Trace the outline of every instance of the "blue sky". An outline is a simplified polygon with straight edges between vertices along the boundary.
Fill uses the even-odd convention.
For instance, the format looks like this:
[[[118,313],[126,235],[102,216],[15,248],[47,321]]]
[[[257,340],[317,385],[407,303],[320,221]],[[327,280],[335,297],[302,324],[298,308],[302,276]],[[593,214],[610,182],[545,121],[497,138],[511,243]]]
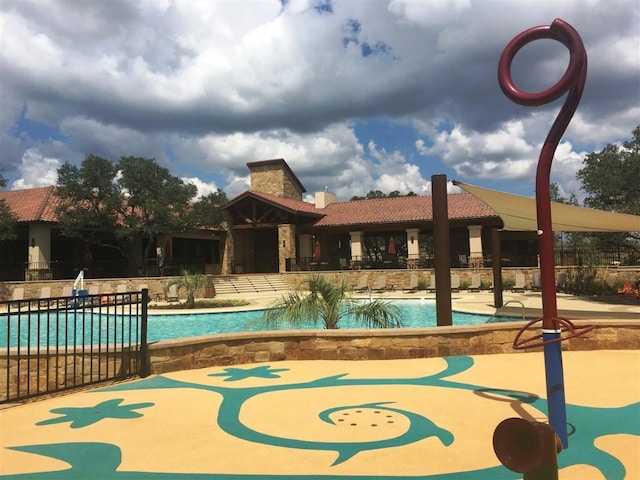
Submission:
[[[327,186],[341,201],[373,190],[430,193],[430,176],[445,173],[448,178],[528,196],[534,195],[535,167],[542,142],[563,101],[533,109],[512,103],[501,93],[496,77],[497,60],[506,44],[521,31],[562,18],[579,31],[588,52],[589,68],[583,100],[555,156],[551,180],[559,184],[563,193],[582,195],[575,177],[586,154],[626,140],[640,121],[640,4],[635,0],[544,1],[502,0],[286,0],[113,0],[107,1],[3,0],[0,4],[0,152],[0,170],[12,190],[55,184],[58,168],[67,161],[78,165],[88,152],[114,160],[126,154],[154,158],[174,174],[197,185],[202,194],[222,187],[230,198],[249,188],[247,162],[284,157],[311,195]],[[567,67],[568,51],[555,41],[538,41],[522,49],[513,63],[513,77],[520,87],[536,92],[556,82]]]

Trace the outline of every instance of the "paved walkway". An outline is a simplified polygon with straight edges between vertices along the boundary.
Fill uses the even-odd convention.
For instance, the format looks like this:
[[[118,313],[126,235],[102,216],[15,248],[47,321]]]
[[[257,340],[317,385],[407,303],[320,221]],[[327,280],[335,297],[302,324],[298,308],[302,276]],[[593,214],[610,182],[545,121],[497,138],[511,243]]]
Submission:
[[[171,373],[51,398],[0,410],[0,479],[273,479],[517,479],[523,476],[501,466],[492,449],[493,430],[504,418],[519,417],[534,421],[546,421],[547,410],[543,355],[539,353],[512,354],[383,361],[296,361],[209,368]],[[640,351],[563,352],[570,447],[559,454],[560,479],[640,479]],[[560,297],[560,313],[589,307],[594,317],[640,313],[635,305],[605,305]],[[492,312],[490,294],[460,294],[454,301],[454,307]],[[540,294],[525,294],[518,297],[527,307],[535,310]],[[274,301],[263,296],[251,300],[254,308]]]

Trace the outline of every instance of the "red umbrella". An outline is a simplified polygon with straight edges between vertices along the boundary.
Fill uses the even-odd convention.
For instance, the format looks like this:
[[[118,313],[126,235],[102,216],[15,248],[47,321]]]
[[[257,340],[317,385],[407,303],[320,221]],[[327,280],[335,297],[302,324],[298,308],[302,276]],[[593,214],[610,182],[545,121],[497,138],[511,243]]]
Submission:
[[[315,243],[313,256],[316,261],[320,259],[321,257],[321,249],[319,240],[316,240]]]
[[[91,247],[89,243],[86,243],[84,252],[83,256],[83,260],[85,264],[89,264],[93,261],[92,256]]]
[[[392,255],[395,255],[396,253],[395,241],[393,236],[391,236],[390,238],[389,236],[388,249],[388,253]]]

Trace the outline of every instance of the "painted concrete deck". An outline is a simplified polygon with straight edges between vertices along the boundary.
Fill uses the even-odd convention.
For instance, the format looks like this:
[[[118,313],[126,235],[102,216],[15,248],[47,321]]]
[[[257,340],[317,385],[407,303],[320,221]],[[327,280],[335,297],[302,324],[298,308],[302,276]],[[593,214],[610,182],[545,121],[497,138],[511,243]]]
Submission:
[[[499,463],[492,449],[492,433],[502,419],[513,417],[545,422],[547,415],[543,354],[537,353],[381,361],[301,361],[243,365],[176,372],[32,402],[0,410],[0,479],[182,479],[191,478],[214,479],[518,479],[523,475],[509,471]],[[559,454],[560,479],[640,479],[640,351],[563,352],[570,447]],[[560,312],[590,309],[594,317],[610,316],[622,311],[634,316],[636,305],[593,305],[586,300],[559,298]],[[462,294],[453,303],[480,312],[492,299],[486,294]],[[533,309],[539,294],[521,294]],[[255,301],[258,305],[274,301],[263,297]]]

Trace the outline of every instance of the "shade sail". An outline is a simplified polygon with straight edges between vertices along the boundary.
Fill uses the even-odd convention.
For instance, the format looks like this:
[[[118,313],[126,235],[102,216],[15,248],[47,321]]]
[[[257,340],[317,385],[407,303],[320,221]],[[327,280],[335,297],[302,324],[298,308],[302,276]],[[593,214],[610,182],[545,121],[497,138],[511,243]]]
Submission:
[[[559,203],[551,202],[552,227],[554,231],[609,232],[640,232],[640,216],[612,212]],[[537,220],[535,199],[474,186],[455,180],[453,183],[481,200],[491,207],[501,218],[504,224],[504,230],[519,231],[537,231]]]

